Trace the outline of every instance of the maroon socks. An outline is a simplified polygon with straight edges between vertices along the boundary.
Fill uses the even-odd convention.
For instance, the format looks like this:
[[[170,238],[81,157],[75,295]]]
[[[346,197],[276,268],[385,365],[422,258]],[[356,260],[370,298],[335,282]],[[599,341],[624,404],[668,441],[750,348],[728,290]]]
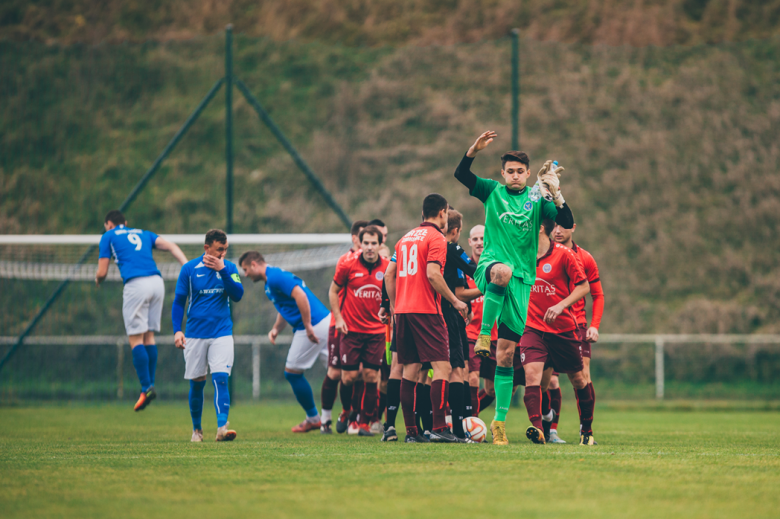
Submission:
[[[415,419],[415,403],[416,383],[405,379],[402,379],[400,386],[400,402],[406,428],[406,432],[407,436],[417,436],[418,432]]]
[[[581,432],[589,434],[592,433],[592,427],[594,403],[589,385],[583,388],[575,390],[580,418],[581,428]]]
[[[433,431],[449,430],[446,420],[446,407],[448,402],[449,382],[445,380],[437,380],[432,382],[430,392],[430,396],[433,413]]]
[[[525,389],[524,401],[530,421],[531,421],[532,425],[542,431],[541,406],[542,408],[542,394],[540,386],[527,386]]]
[[[321,402],[322,410],[332,410],[338,391],[339,381],[338,379],[335,380],[331,379],[326,375],[323,380],[321,391]]]
[[[364,385],[364,389],[360,404],[361,411],[360,412],[360,422],[364,424],[369,424],[374,417],[377,406],[377,383],[366,383]]]

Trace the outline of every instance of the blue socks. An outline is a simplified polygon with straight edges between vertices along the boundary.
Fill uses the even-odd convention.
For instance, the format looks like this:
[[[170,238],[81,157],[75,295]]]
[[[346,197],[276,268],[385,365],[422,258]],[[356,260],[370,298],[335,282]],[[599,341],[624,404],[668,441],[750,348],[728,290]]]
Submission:
[[[190,382],[189,403],[193,426],[193,430],[202,430],[201,421],[204,397],[204,389],[206,381],[191,381]]]
[[[318,416],[318,413],[311,386],[303,374],[296,374],[285,371],[284,375],[292,387],[294,393],[298,402],[302,406],[306,413],[307,417],[312,418]]]
[[[142,391],[147,391],[152,385],[149,370],[149,357],[146,349],[142,344],[132,348],[133,363],[142,387]]]
[[[148,358],[148,363],[149,375],[151,386],[155,386],[155,379],[156,369],[158,354],[157,345],[144,345]]]
[[[217,426],[221,427],[227,424],[230,403],[230,398],[228,388],[228,373],[212,373],[212,380],[215,388],[214,401],[217,417]]]

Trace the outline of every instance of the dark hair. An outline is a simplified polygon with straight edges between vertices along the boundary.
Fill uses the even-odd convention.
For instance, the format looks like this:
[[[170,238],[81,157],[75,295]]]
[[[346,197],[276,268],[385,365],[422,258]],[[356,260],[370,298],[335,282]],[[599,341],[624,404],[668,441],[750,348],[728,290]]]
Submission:
[[[450,231],[457,228],[458,229],[462,228],[462,214],[458,211],[452,208],[450,208],[448,212],[448,231]]]
[[[104,222],[111,222],[116,225],[121,225],[126,223],[126,219],[124,215],[118,210],[112,210],[107,213]]]
[[[257,251],[247,251],[242,254],[239,259],[238,264],[241,267],[245,261],[254,262],[261,264],[266,262],[262,254]]]
[[[436,217],[440,212],[440,211],[449,207],[447,200],[443,196],[433,193],[426,196],[423,202],[423,219],[426,219]]]
[[[359,235],[361,229],[367,227],[370,223],[366,220],[358,220],[354,222],[353,223],[351,229],[351,236],[355,236]]]
[[[215,242],[223,243],[227,243],[227,236],[225,232],[219,229],[211,229],[206,233],[205,240],[205,245],[210,245]]]
[[[508,151],[501,156],[502,166],[502,170],[503,170],[507,162],[519,162],[525,164],[526,168],[530,167],[530,160],[528,156],[525,152],[519,151]]]
[[[373,225],[369,225],[360,232],[359,237],[360,242],[362,243],[363,238],[365,234],[376,235],[378,238],[378,243],[381,245],[383,242],[383,235],[381,231],[377,226]]]
[[[549,237],[554,229],[556,224],[554,220],[548,218],[544,218],[542,221],[542,226],[543,224],[545,234]]]
[[[369,226],[386,227],[386,225],[382,220],[378,219],[374,219],[369,222],[368,223]]]

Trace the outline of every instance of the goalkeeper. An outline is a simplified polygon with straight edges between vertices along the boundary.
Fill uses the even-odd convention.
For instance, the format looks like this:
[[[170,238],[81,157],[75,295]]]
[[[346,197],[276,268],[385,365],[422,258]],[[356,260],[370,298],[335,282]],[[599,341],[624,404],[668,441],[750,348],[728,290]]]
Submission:
[[[455,172],[455,177],[469,189],[469,193],[484,203],[486,217],[484,236],[484,248],[475,273],[476,286],[484,295],[483,317],[479,336],[475,345],[475,354],[486,357],[490,354],[490,334],[494,323],[498,323],[497,365],[495,374],[496,412],[491,428],[494,444],[507,445],[505,422],[513,391],[513,355],[524,329],[531,290],[535,283],[538,231],[544,218],[554,219],[557,224],[567,229],[573,228],[573,216],[560,193],[558,176],[564,168],[551,171],[551,161],[547,161],[538,173],[540,190],[528,188],[526,184],[530,175],[528,154],[520,151],[510,151],[503,154],[501,173],[505,186],[494,180],[477,177],[469,169],[477,153],[487,147],[498,135],[492,130],[481,134],[462,159]]]

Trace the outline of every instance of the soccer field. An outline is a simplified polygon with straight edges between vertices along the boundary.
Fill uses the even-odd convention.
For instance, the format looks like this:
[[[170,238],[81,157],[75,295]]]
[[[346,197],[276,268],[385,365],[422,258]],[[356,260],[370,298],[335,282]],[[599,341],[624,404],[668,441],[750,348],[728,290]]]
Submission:
[[[510,446],[381,444],[377,438],[291,434],[288,429],[301,418],[296,405],[278,404],[255,405],[240,403],[231,411],[231,424],[240,434],[234,443],[190,444],[190,420],[186,402],[155,404],[142,413],[133,413],[127,405],[9,408],[0,409],[0,505],[3,517],[348,517],[365,515],[371,517],[660,517],[777,517],[780,510],[779,413],[694,412],[597,410],[595,428],[600,446],[587,448],[572,444],[539,446],[531,444],[522,435],[527,422],[523,409],[514,408],[508,417]],[[572,442],[576,439],[576,416],[569,407],[561,418],[561,437]],[[209,405],[204,411],[204,429],[210,441],[215,433],[215,419]]]

